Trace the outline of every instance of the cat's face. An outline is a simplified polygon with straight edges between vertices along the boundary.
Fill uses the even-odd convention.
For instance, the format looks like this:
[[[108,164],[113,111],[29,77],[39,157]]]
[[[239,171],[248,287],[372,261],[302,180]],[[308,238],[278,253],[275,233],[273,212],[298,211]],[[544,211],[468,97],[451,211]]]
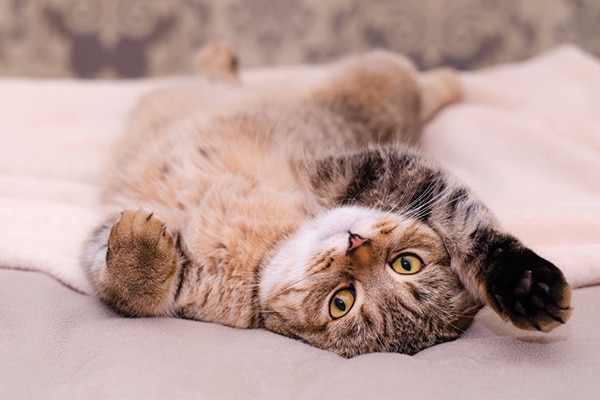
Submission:
[[[429,346],[456,338],[470,323],[480,306],[466,291],[450,268],[450,260],[439,236],[423,223],[401,216],[360,207],[340,207],[331,210],[301,227],[278,251],[276,255],[263,271],[259,293],[263,318],[267,329],[304,341],[347,357],[373,352],[398,352],[412,354]]]

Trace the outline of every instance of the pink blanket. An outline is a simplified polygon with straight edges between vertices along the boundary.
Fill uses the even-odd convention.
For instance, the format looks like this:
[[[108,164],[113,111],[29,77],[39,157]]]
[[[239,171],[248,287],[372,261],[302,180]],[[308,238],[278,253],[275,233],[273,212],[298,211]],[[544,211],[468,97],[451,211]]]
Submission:
[[[446,109],[427,126],[422,143],[425,150],[464,179],[496,213],[503,225],[535,250],[561,267],[572,285],[576,287],[600,284],[600,62],[574,47],[561,47],[529,61],[461,75],[465,95],[461,103]],[[122,130],[127,113],[140,95],[158,84],[156,80],[125,82],[32,81],[5,79],[0,83],[0,267],[46,272],[76,291],[91,293],[91,287],[78,262],[81,243],[100,218],[98,199],[101,168],[116,137]],[[296,81],[303,71],[285,69],[263,70],[245,72],[244,78],[251,82],[290,77]],[[305,70],[307,77],[315,70]]]

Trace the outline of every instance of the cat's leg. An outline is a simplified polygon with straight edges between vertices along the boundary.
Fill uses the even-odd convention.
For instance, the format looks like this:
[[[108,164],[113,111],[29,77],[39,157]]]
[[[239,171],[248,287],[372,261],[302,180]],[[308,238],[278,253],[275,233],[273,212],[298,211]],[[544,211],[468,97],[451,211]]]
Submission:
[[[226,89],[222,87],[218,88],[204,84],[194,77],[184,85],[175,85],[171,87],[158,89],[145,95],[133,111],[130,120],[129,132],[157,131],[161,127],[173,121],[177,121],[193,110],[209,111],[212,105],[219,96],[224,94]],[[220,42],[216,42],[207,45],[199,50],[194,59],[194,70],[196,74],[210,81],[239,84],[237,59],[232,49],[226,44]]]
[[[343,117],[353,131],[359,134],[357,138],[363,142],[398,140],[409,143],[415,143],[421,127],[420,114],[420,89],[418,79],[418,72],[410,60],[390,52],[378,50],[345,59],[333,65],[328,81],[311,93],[311,100],[321,107],[330,111],[335,115]]]
[[[118,312],[124,315],[135,317],[168,315],[172,313],[172,304],[178,283],[179,258],[174,238],[161,220],[148,210],[141,209],[136,211],[125,210],[116,222],[112,219],[98,228],[87,243],[83,258],[83,264],[97,289],[100,298]]]
[[[237,82],[237,64],[235,56],[230,48],[224,44],[217,43],[208,45],[199,51],[195,64],[196,73],[214,81],[226,82],[228,84],[218,85],[194,76],[180,84],[154,90],[144,95],[130,114],[124,134],[120,136],[113,152],[107,173],[107,193],[118,192],[124,183],[119,177],[135,175],[129,168],[132,164],[134,171],[137,164],[147,161],[144,157],[158,149],[170,147],[169,140],[177,130],[172,128],[173,124],[177,124],[193,115],[196,120],[201,117],[209,118],[212,113],[219,112],[232,107],[238,99],[241,86],[228,83]],[[106,198],[110,202],[110,194]]]
[[[562,272],[553,264],[538,255],[513,236],[502,230],[490,210],[466,187],[434,163],[408,148],[392,146],[387,148],[373,149],[335,158],[331,157],[320,161],[311,182],[317,195],[330,200],[332,205],[353,204],[393,211],[418,219],[432,227],[440,235],[451,258],[451,266],[472,296],[488,304],[500,315],[522,329],[548,331],[566,321],[571,314],[570,301],[570,288]]]
[[[489,209],[468,189],[460,184],[453,183],[454,179],[439,170],[433,170],[429,176],[422,181],[422,185],[412,197],[419,196],[426,191],[430,192],[420,201],[416,201],[413,205],[418,213],[424,212],[423,219],[440,234],[451,257],[451,265],[467,289],[475,296],[481,299],[501,316],[521,329],[549,331],[567,321],[572,311],[570,307],[571,290],[561,270],[549,261],[541,257],[512,235],[502,229]]]
[[[429,120],[440,110],[444,107],[459,101],[461,94],[460,82],[456,71],[448,68],[439,68],[419,73],[419,80],[421,99],[420,116],[421,122],[425,122]]]
[[[311,100],[345,119],[354,131],[361,134],[364,142],[400,141],[406,143],[417,143],[422,123],[429,119],[442,107],[457,101],[460,96],[460,86],[456,73],[449,69],[440,69],[419,73],[413,63],[405,57],[388,51],[377,50],[361,55],[351,57],[333,65],[328,81],[311,92]]]

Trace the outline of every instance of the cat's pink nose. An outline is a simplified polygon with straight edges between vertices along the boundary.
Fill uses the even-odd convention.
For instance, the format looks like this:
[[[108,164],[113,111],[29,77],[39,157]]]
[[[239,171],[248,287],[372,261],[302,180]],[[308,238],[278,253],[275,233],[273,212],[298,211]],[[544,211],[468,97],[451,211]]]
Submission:
[[[369,241],[369,239],[362,238],[360,235],[349,232],[349,246],[348,251],[350,251],[354,250],[358,248]]]

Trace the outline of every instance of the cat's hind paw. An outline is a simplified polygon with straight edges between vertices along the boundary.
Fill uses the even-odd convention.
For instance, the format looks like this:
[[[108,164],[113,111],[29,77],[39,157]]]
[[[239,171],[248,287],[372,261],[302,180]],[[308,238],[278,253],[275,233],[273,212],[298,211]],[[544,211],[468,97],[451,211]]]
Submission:
[[[108,242],[108,249],[106,259],[106,269],[101,278],[99,286],[100,295],[102,299],[120,313],[129,316],[146,316],[163,315],[168,312],[175,288],[174,282],[177,275],[178,263],[178,257],[173,236],[169,231],[162,220],[146,209],[140,209],[136,211],[128,210],[123,212],[120,218],[112,227]]]
[[[195,56],[193,60],[195,72],[210,80],[219,81],[230,83],[239,83],[238,70],[238,60],[232,48],[227,43],[219,42],[213,42],[201,48]]]
[[[490,282],[489,289],[492,307],[501,315],[508,318],[516,326],[522,329],[543,331],[547,332],[564,323],[569,319],[572,311],[570,306],[571,290],[561,271],[551,263],[537,255],[528,248],[514,253],[500,251],[497,257],[501,262]]]
[[[459,78],[456,71],[448,68],[438,68],[426,72],[422,72],[419,77],[419,81],[421,88],[421,111],[420,116],[422,122],[430,120],[439,110],[448,105],[458,102],[460,99],[462,90]]]

